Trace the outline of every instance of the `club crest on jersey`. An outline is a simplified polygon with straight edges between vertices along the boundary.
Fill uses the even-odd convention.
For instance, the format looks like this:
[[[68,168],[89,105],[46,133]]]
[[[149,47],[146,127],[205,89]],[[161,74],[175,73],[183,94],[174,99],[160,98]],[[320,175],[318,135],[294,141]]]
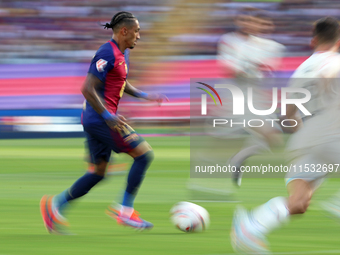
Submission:
[[[99,72],[103,72],[105,68],[107,65],[107,61],[103,59],[99,59],[96,63],[96,67],[98,71]]]

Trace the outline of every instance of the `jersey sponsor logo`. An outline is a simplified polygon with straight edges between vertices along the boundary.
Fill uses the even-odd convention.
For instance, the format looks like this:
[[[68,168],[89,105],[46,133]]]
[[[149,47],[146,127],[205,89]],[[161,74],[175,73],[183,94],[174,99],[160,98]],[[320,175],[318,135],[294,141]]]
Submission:
[[[99,59],[96,63],[96,67],[98,71],[99,72],[103,72],[105,68],[107,65],[107,61],[103,59]]]

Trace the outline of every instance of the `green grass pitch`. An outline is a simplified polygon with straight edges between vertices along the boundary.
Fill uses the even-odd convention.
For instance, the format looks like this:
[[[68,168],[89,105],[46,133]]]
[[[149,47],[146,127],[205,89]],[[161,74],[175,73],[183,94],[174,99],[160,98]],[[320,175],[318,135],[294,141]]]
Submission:
[[[0,255],[28,255],[109,254],[183,254],[190,255],[199,254],[212,255],[233,254],[229,238],[229,233],[233,212],[237,203],[202,202],[198,203],[209,211],[211,219],[211,227],[205,233],[182,233],[173,226],[169,219],[169,210],[175,202],[190,200],[190,194],[186,187],[189,175],[189,137],[156,137],[147,139],[155,150],[155,159],[147,174],[136,201],[135,206],[145,219],[153,222],[155,226],[151,231],[137,232],[131,229],[119,226],[111,219],[105,215],[104,211],[109,204],[120,197],[125,181],[125,176],[110,176],[86,196],[73,204],[67,215],[70,223],[70,229],[75,235],[67,236],[49,235],[44,228],[39,209],[39,201],[43,194],[56,194],[67,188],[84,173],[84,139],[54,139],[0,140]],[[319,202],[336,192],[339,185],[338,179],[330,179],[316,194],[309,210],[306,215],[292,219],[290,223],[268,236],[273,254],[340,254],[340,225],[321,210]],[[247,209],[261,204],[275,196],[285,196],[286,192],[283,179],[248,179],[243,180],[242,187],[234,190],[233,200],[241,201]],[[119,156],[117,160],[131,162],[127,157]]]

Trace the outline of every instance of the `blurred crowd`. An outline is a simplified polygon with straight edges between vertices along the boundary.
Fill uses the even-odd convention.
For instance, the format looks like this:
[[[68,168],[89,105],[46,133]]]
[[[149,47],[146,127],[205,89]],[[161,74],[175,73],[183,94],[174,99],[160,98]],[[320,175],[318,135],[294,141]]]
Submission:
[[[109,1],[105,0],[89,1],[67,1],[63,0],[59,1],[18,1],[6,0],[0,2],[0,22],[1,32],[0,37],[1,43],[0,50],[2,57],[1,61],[8,63],[64,62],[80,62],[84,61],[88,62],[100,45],[111,37],[112,31],[103,30],[102,24],[109,22],[113,15],[117,12],[123,9],[135,13],[141,21],[144,35],[149,30],[151,25],[159,20],[159,16],[169,11],[170,8],[161,1]]]
[[[141,24],[141,40],[132,57],[139,63],[150,63],[157,58],[170,58],[174,56],[212,56],[216,55],[217,43],[221,35],[234,30],[233,20],[245,7],[250,6],[265,10],[274,21],[275,29],[269,37],[286,46],[288,55],[306,55],[310,53],[309,43],[311,35],[311,26],[316,19],[329,15],[336,17],[340,17],[340,1],[326,0],[287,0],[268,2],[248,2],[213,0],[209,1],[197,0],[114,0],[61,0],[55,1],[37,0],[33,1],[15,0],[1,0],[0,5],[0,52],[1,56],[0,63],[35,63],[58,62],[88,62],[98,47],[111,37],[111,31],[103,30],[102,24],[109,22],[114,13],[124,10],[134,13],[138,18]]]

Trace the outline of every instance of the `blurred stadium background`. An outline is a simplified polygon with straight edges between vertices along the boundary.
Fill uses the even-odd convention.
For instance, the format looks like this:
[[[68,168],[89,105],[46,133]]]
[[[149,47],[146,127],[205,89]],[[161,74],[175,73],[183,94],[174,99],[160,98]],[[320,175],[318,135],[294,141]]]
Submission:
[[[340,0],[284,0],[280,1],[164,0],[40,0],[32,1],[0,0],[0,139],[0,188],[0,254],[148,254],[232,254],[229,238],[229,231],[235,203],[199,203],[211,213],[212,225],[209,231],[201,235],[185,235],[174,228],[168,219],[168,211],[175,202],[189,199],[186,187],[189,168],[189,137],[190,105],[190,78],[212,78],[225,77],[216,60],[217,43],[221,35],[234,30],[233,19],[246,6],[268,10],[276,28],[270,38],[286,46],[286,50],[281,67],[276,73],[277,77],[288,77],[292,72],[312,52],[309,46],[312,25],[315,20],[328,15],[340,18]],[[110,39],[112,32],[104,29],[99,25],[109,21],[117,11],[129,11],[139,18],[141,29],[141,41],[131,53],[129,80],[135,86],[146,91],[156,91],[167,95],[171,101],[161,106],[124,96],[120,105],[120,113],[130,119],[137,130],[146,137],[155,150],[156,160],[150,169],[137,202],[138,208],[146,219],[155,223],[155,229],[147,233],[135,233],[117,226],[104,216],[103,211],[122,187],[125,177],[109,178],[110,185],[101,185],[79,203],[69,216],[73,231],[79,235],[68,237],[52,237],[45,234],[38,206],[40,197],[46,193],[54,194],[69,186],[85,169],[83,159],[85,154],[80,116],[84,99],[80,92],[91,58],[100,45]],[[313,204],[308,215],[301,221],[271,235],[269,240],[276,254],[340,254],[338,226],[330,219],[323,217],[318,205]],[[249,208],[262,203],[276,195],[286,195],[282,179],[247,179],[233,200],[243,202]],[[321,199],[333,193],[338,185],[338,180],[330,180],[328,187],[316,195]],[[282,154],[278,154],[273,163],[283,163]],[[68,138],[64,139],[21,139],[17,138]],[[265,158],[258,158],[251,162],[256,164]],[[119,157],[117,162],[125,162],[127,158]]]
[[[129,79],[133,85],[147,91],[157,91],[166,94],[171,101],[162,107],[125,96],[120,108],[121,114],[125,115],[138,124],[162,128],[152,132],[171,133],[168,129],[164,131],[167,126],[177,126],[171,132],[186,133],[189,120],[189,78],[204,78],[225,76],[225,71],[221,71],[217,64],[216,58],[217,42],[221,35],[234,30],[233,19],[243,8],[250,5],[256,8],[268,10],[275,23],[276,28],[271,37],[288,48],[278,75],[286,77],[311,53],[309,45],[311,35],[310,31],[313,21],[326,15],[340,16],[340,1],[313,0],[251,2],[214,0],[209,2],[197,0],[155,1],[150,0],[140,1],[11,1],[2,0],[0,7],[1,44],[0,49],[0,134],[2,138],[34,136],[82,136],[79,116],[81,111],[83,100],[80,89],[92,57],[100,45],[111,37],[111,31],[104,30],[100,25],[110,20],[114,13],[123,10],[132,12],[139,18],[142,30],[140,43],[131,53],[131,64]]]

